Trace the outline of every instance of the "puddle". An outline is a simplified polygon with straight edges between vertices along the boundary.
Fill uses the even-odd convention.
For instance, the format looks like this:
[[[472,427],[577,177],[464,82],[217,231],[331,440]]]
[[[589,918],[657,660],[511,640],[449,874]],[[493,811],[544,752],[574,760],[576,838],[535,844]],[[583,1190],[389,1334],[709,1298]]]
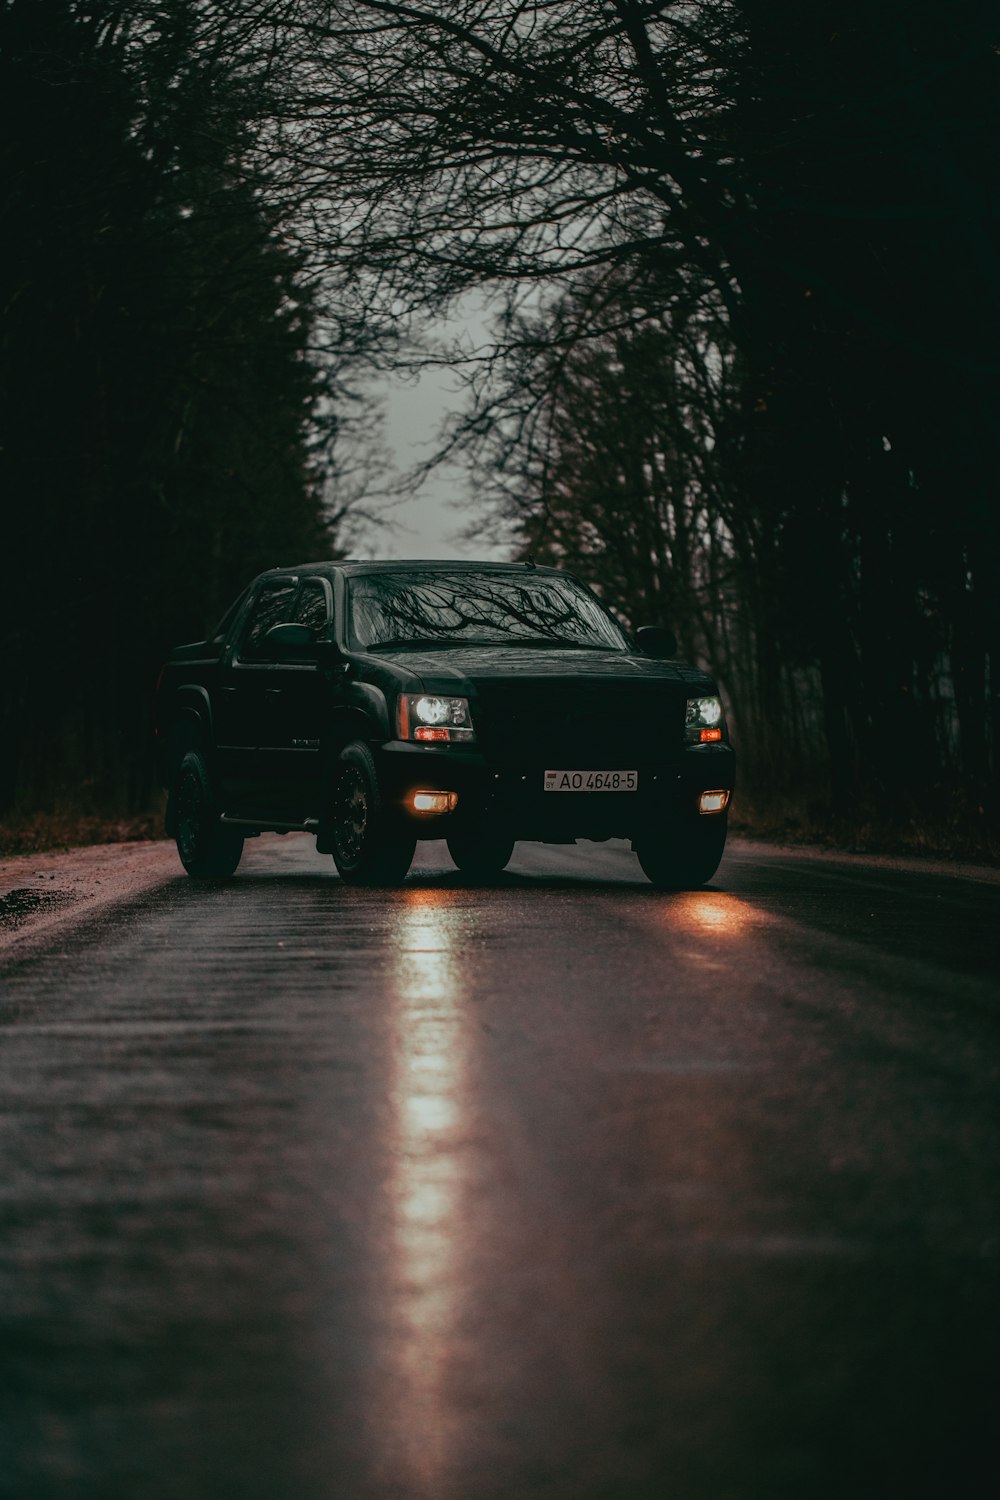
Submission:
[[[30,917],[38,913],[66,905],[74,901],[75,897],[65,891],[27,888],[16,888],[0,897],[0,927],[12,928],[20,926]]]

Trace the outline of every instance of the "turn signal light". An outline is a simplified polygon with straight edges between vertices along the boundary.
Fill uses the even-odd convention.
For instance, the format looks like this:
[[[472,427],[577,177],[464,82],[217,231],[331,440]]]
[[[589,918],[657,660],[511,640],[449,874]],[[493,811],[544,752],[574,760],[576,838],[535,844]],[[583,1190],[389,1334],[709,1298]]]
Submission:
[[[422,727],[415,728],[414,737],[417,741],[427,742],[450,742],[450,730],[446,727]]]
[[[717,813],[722,811],[727,807],[730,796],[729,790],[711,790],[701,793],[699,800],[699,812],[703,814]]]
[[[722,741],[722,732],[721,728],[715,727],[713,728],[702,728],[700,732],[700,739],[701,743]]]
[[[412,794],[411,803],[414,812],[426,814],[441,814],[453,811],[457,805],[458,797],[455,792],[418,791]]]

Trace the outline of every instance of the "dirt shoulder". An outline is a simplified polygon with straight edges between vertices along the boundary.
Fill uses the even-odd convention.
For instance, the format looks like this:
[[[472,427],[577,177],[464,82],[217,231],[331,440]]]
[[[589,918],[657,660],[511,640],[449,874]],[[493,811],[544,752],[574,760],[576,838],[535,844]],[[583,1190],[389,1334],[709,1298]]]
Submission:
[[[1000,885],[1000,866],[989,863],[927,855],[872,853],[840,850],[801,841],[785,843],[777,839],[759,839],[738,833],[730,836],[726,844],[727,852],[748,856],[827,863],[874,869],[880,868],[942,877],[966,879]]]
[[[0,953],[24,949],[40,937],[47,937],[53,928],[92,914],[100,908],[124,902],[182,874],[174,843],[163,839],[87,846],[67,851],[15,855],[0,860]]]

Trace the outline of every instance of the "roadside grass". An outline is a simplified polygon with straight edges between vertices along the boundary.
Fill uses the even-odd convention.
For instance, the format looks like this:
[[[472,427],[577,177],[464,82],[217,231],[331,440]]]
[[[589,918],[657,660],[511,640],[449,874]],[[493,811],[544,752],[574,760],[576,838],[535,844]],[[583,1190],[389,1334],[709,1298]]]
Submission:
[[[16,815],[0,823],[0,857],[61,850],[106,843],[128,842],[165,838],[163,807],[158,807],[141,814],[128,816],[104,816],[78,813],[69,809]]]
[[[981,808],[971,808],[957,803],[932,816],[917,810],[890,819],[869,808],[861,809],[851,816],[835,816],[821,804],[786,798],[755,798],[737,791],[729,823],[731,833],[766,842],[817,847],[853,853],[960,859],[983,863],[1000,863],[1000,831]]]

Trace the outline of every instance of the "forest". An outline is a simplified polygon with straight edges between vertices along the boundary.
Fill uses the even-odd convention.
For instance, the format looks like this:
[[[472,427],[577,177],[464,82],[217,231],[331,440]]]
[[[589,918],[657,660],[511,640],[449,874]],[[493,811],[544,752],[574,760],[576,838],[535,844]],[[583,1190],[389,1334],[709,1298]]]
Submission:
[[[441,439],[441,457],[468,467],[470,539],[505,537],[512,555],[562,565],[591,582],[627,625],[672,624],[687,655],[718,675],[740,756],[740,803],[753,826],[920,847],[996,852],[1000,664],[1000,568],[996,182],[1000,45],[992,6],[961,0],[947,10],[898,0],[688,0],[670,5],[643,0],[0,0],[3,241],[1,462],[6,567],[1,616],[0,817],[10,826],[57,809],[133,820],[154,808],[147,715],[158,664],[173,641],[199,636],[252,574],[274,563],[346,554],[367,506],[349,454],[368,428],[359,381],[432,360],[463,374],[468,401]],[[441,342],[471,298],[491,313],[491,341],[477,352]]]

